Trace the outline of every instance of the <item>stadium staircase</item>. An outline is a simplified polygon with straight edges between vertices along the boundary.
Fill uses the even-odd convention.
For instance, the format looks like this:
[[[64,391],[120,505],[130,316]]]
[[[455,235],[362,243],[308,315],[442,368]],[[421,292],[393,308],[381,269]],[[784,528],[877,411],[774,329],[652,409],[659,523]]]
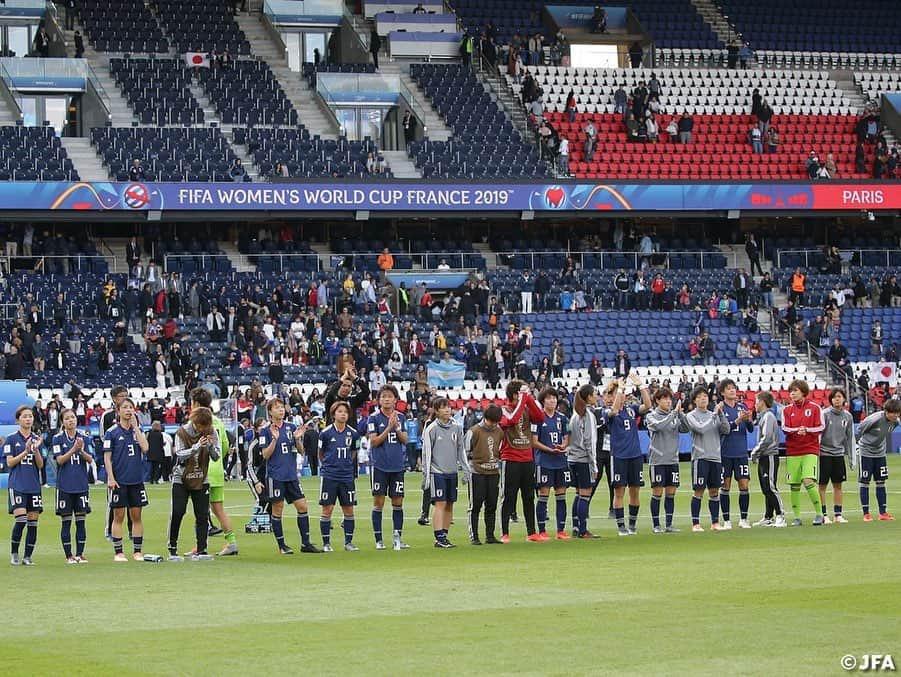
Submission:
[[[435,108],[425,93],[411,77],[407,65],[402,66],[395,64],[396,71],[400,76],[401,81],[413,95],[424,111],[423,134],[433,141],[447,141],[452,136],[452,132]]]
[[[410,159],[405,150],[387,151],[384,150],[379,153],[384,157],[387,164],[390,168],[395,178],[400,179],[421,179],[422,175]]]
[[[222,251],[227,255],[230,262],[237,273],[252,273],[257,271],[256,266],[250,263],[248,257],[241,253],[235,243],[224,240],[218,243]]]
[[[712,0],[690,0],[706,23],[710,26],[717,38],[727,45],[730,43],[733,38],[740,37],[720,10]]]
[[[86,32],[79,19],[76,19],[75,28],[81,32],[84,39],[84,57],[109,98],[110,112],[112,124],[116,127],[125,127],[137,122],[138,120],[110,73],[110,54],[95,51],[86,36]],[[65,30],[64,33],[68,52],[74,56],[74,30]],[[81,169],[75,160],[76,170]]]
[[[107,169],[103,166],[95,149],[91,144],[89,137],[60,137],[62,147],[66,150],[67,155],[72,162],[81,180],[91,182],[106,182],[110,178]]]
[[[323,110],[320,98],[300,74],[291,70],[288,66],[286,57],[273,41],[261,22],[260,14],[239,14],[236,18],[236,22],[245,35],[251,46],[252,53],[267,63],[281,86],[286,96],[298,113],[299,120],[313,136],[318,135],[323,139],[338,140],[338,128]]]
[[[520,133],[523,139],[534,144],[536,135],[528,128],[528,118],[521,100],[515,96],[512,89],[507,86],[506,82],[500,74],[487,71],[481,71],[477,73],[479,80],[487,87],[490,94],[495,99],[514,126]]]

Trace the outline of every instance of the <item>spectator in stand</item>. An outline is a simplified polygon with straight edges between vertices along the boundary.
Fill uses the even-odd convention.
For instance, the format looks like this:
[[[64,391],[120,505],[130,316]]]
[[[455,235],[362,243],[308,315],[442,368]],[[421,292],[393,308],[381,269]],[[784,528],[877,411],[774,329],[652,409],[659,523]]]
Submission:
[[[520,282],[521,312],[526,313],[533,313],[533,294],[535,287],[535,281],[531,276],[530,271],[526,270],[523,274]]]
[[[698,348],[700,357],[704,362],[705,364],[710,365],[714,363],[716,355],[716,350],[715,343],[705,330],[701,335],[698,344]]]
[[[850,367],[848,360],[848,352],[844,345],[842,345],[840,339],[836,337],[833,341],[832,345],[829,349],[828,354],[829,360],[834,363],[837,367],[843,371]],[[843,375],[837,372],[832,375],[837,378]]]
[[[751,356],[750,344],[749,343],[748,338],[743,336],[739,340],[736,346],[735,353],[736,358],[750,358]]]
[[[616,306],[619,309],[627,309],[630,304],[629,293],[631,286],[628,275],[624,269],[620,269],[613,281],[615,289],[617,293]]]
[[[688,351],[690,359],[695,360],[700,360],[701,358],[700,350],[699,348],[697,339],[693,338],[689,340],[688,347]]]
[[[145,178],[145,172],[140,159],[136,158],[133,161],[133,165],[129,169],[128,175],[130,181],[135,182],[143,181]]]
[[[558,150],[559,169],[562,176],[567,176],[570,174],[569,165],[569,143],[568,139],[565,135],[561,135]]]
[[[837,169],[833,154],[828,152],[826,161],[824,165],[825,169],[828,174],[828,178],[833,179],[837,178]]]
[[[685,110],[680,118],[678,124],[679,139],[681,144],[690,144],[692,140],[692,136],[694,123],[693,117]]]
[[[756,126],[751,128],[749,133],[753,154],[763,154],[762,131]]]
[[[640,43],[636,41],[630,47],[628,52],[631,66],[634,70],[642,66],[644,51]]]
[[[593,121],[590,118],[584,129],[585,139],[583,147],[584,153],[584,162],[591,162],[594,155],[594,151],[596,147],[597,131]]]
[[[658,273],[655,277],[651,284],[651,309],[656,310],[662,310],[664,306],[663,302],[664,298],[664,293],[666,289],[666,284],[662,274]]]
[[[763,274],[763,276],[758,285],[758,289],[761,307],[767,309],[773,307],[773,293],[774,283],[769,272]]]
[[[576,100],[574,90],[571,89],[568,94],[566,99],[565,106],[565,112],[567,113],[568,117],[570,123],[574,123],[576,118],[577,111],[576,106]]]
[[[386,273],[394,268],[395,262],[393,256],[387,246],[378,257],[377,260],[377,264],[380,270],[384,273]]]
[[[374,66],[376,71],[379,69],[379,54],[382,42],[374,25],[373,26],[370,33],[369,44],[369,51],[372,56]],[[469,39],[468,36],[464,36],[464,41]],[[471,58],[471,46],[470,48],[469,54]],[[468,65],[467,61],[464,65]],[[461,55],[463,51],[461,48]],[[466,56],[464,53],[464,59]]]
[[[626,92],[622,84],[620,84],[614,93],[614,113],[617,114],[624,115],[627,109],[628,97]]]
[[[229,171],[229,175],[234,182],[243,182],[246,178],[247,175],[240,158],[236,158],[232,166]]]
[[[603,383],[604,375],[603,368],[598,357],[594,357],[588,369],[589,380],[593,385],[598,386]]]
[[[875,320],[870,331],[870,340],[873,354],[877,356],[882,356],[883,339],[884,341],[883,331],[879,320]]]
[[[863,142],[859,140],[855,148],[855,172],[858,174],[866,174],[867,171],[866,166],[866,150]]]
[[[775,154],[777,151],[779,143],[779,137],[778,132],[775,127],[770,127],[767,132],[765,138],[768,153]]]
[[[747,70],[748,64],[753,55],[753,53],[748,43],[743,42],[739,50],[739,57],[740,65],[743,70]]]
[[[573,293],[569,287],[565,287],[563,291],[560,294],[559,301],[560,309],[565,312],[571,312],[573,309],[574,297]]]
[[[804,166],[809,178],[813,179],[817,178],[817,174],[820,164],[819,159],[815,151],[811,150],[807,158],[804,163]]]
[[[798,308],[803,307],[804,303],[804,296],[806,289],[806,275],[802,272],[800,268],[796,268],[791,279],[790,298]]]
[[[750,262],[750,273],[753,277],[755,265],[760,275],[764,275],[760,263],[760,251],[754,235],[753,233],[749,233],[746,238],[745,250]]]
[[[752,281],[751,277],[747,275],[744,268],[740,267],[733,279],[733,287],[738,307],[742,309],[746,308],[749,300],[749,292],[751,287]]]
[[[739,45],[734,38],[727,47],[727,68],[734,69],[737,67],[740,49]]]
[[[565,351],[559,339],[554,339],[552,343],[551,354],[551,365],[554,378],[562,378],[563,374],[563,369],[565,365]]]
[[[594,8],[591,21],[591,32],[597,34],[605,33],[607,30],[607,15],[605,9],[597,4]]]
[[[659,126],[654,116],[650,110],[645,113],[645,125],[647,137],[647,142],[656,143],[659,137]]]
[[[761,101],[760,109],[757,114],[758,122],[758,126],[761,132],[761,138],[767,134],[774,113],[768,102],[765,99]]]
[[[618,351],[614,361],[613,372],[614,378],[623,379],[627,377],[631,370],[631,361],[624,349],[620,348]]]
[[[74,55],[75,58],[83,58],[84,52],[84,43],[82,34],[76,30],[73,37],[75,54]]]
[[[276,161],[273,172],[273,176],[278,177],[285,178],[289,177],[289,172],[286,164],[282,163],[280,160]]]

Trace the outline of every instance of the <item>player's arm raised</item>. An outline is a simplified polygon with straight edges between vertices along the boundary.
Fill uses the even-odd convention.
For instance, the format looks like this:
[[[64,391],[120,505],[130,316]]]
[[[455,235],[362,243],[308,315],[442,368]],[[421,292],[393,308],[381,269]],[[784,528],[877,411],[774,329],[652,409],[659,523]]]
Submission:
[[[637,374],[633,371],[629,376],[631,382],[635,387],[639,388],[642,403],[639,409],[639,413],[643,414],[652,409],[653,405],[651,400],[649,391],[647,386]]]
[[[268,445],[262,448],[261,454],[264,459],[268,460],[273,454],[277,445],[279,434],[279,430],[270,424],[268,432],[272,437]],[[260,435],[261,443],[267,433],[261,431]]]

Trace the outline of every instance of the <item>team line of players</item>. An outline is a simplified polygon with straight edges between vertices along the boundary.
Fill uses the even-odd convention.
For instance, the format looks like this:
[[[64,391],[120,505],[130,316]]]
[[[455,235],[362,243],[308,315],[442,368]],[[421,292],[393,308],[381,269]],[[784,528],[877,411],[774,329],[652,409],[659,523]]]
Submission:
[[[606,471],[619,536],[637,534],[640,489],[644,484],[644,457],[638,436],[638,418],[643,416],[650,438],[647,459],[652,491],[650,507],[654,533],[679,531],[673,525],[675,494],[680,484],[679,434],[691,433],[692,531],[703,531],[699,514],[706,491],[712,530],[731,529],[730,496],[733,478],[738,485],[739,527],[748,528],[750,464],[756,463],[767,512],[754,526],[787,526],[776,482],[780,465],[778,427],[770,392],[758,393],[753,413],[738,398],[734,381],[720,382],[722,401],[711,412],[705,387],[691,392],[692,410],[686,413],[668,388],[659,388],[653,396],[636,375],[629,380],[641,399],[632,404],[625,379],[613,381],[599,394],[591,384],[578,389],[569,420],[557,410],[557,392],[547,388],[534,399],[525,383],[514,379],[507,385],[505,406],[487,406],[483,420],[465,432],[453,419],[450,401],[438,397],[433,403],[437,416],[423,431],[422,483],[433,505],[435,548],[454,548],[448,537],[460,470],[469,486],[469,542],[481,546],[479,530],[483,511],[486,543],[509,543],[509,526],[520,496],[529,541],[550,541],[548,505],[552,488],[556,507],[556,539],[597,538],[588,528],[589,502]],[[887,444],[901,414],[901,401],[892,399],[854,428],[842,390],[832,390],[825,410],[810,401],[808,383],[797,379],[788,386],[792,403],[783,408],[782,419],[794,526],[801,526],[801,492],[806,491],[815,510],[814,526],[829,523],[824,492],[833,483],[834,522],[842,523],[842,484],[846,479],[845,458],[858,470],[860,501],[865,521],[873,521],[869,508],[869,485],[874,481],[880,520],[893,520],[886,507]],[[267,403],[269,423],[258,432],[262,463],[250,473],[250,482],[271,506],[271,529],[281,554],[294,554],[285,540],[282,518],[286,501],[294,505],[303,553],[331,552],[331,516],[336,503],[342,507],[345,550],[354,551],[357,451],[361,434],[350,424],[355,414],[345,400],[333,403],[328,413],[331,422],[319,435],[320,491],[322,551],[311,542],[307,501],[297,477],[296,460],[306,428],[286,421],[286,407],[275,397]],[[194,403],[189,420],[176,434],[169,541],[170,559],[177,559],[178,529],[189,500],[193,503],[196,525],[195,556],[206,557],[207,514],[210,508],[209,466],[220,460],[224,428],[208,408]],[[103,436],[104,463],[107,471],[115,562],[129,561],[122,553],[122,525],[127,511],[132,521],[133,559],[143,559],[142,509],[149,503],[143,483],[143,456],[149,447],[135,416],[134,403],[123,395],[116,404],[116,422]],[[406,433],[403,414],[395,410],[399,392],[389,383],[378,392],[378,407],[365,424],[371,455],[372,527],[376,549],[385,549],[382,514],[387,496],[391,501],[393,550],[409,548],[403,540]],[[14,516],[10,563],[31,565],[42,505],[40,437],[32,432],[33,410],[23,405],[15,411],[19,430],[8,437],[3,450],[9,470],[9,512]],[[58,468],[56,510],[62,521],[60,537],[68,562],[85,562],[85,516],[89,513],[88,466],[94,459],[92,438],[77,429],[74,411],[61,413],[62,429],[51,441]],[[572,535],[566,531],[566,490],[572,485],[577,490],[571,507]],[[501,538],[495,536],[496,508],[501,496]],[[749,452],[746,435],[757,425],[757,443]],[[71,545],[71,522],[76,527],[74,556]],[[221,554],[237,554],[237,548],[227,545]],[[24,559],[18,556],[24,534]]]

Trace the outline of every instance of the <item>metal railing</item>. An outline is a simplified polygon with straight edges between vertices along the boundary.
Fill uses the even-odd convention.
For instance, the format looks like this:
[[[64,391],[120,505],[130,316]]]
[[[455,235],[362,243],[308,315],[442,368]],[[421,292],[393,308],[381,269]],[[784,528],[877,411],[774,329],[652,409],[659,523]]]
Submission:
[[[770,322],[770,335],[779,340],[783,338],[796,350],[804,354],[809,364],[819,366],[825,369],[830,376],[832,383],[828,385],[841,387],[850,399],[853,385],[855,390],[857,385],[852,376],[846,369],[829,359],[827,355],[820,352],[819,346],[815,346],[805,338],[799,341],[797,339],[797,331],[785,319],[780,316],[778,309],[772,307],[769,312]],[[869,410],[869,404],[868,393],[862,393]]]
[[[273,272],[288,271],[292,269],[290,261],[315,261],[315,269],[305,266],[304,271],[321,272],[321,263],[318,254],[306,254],[296,253],[284,254],[267,252],[258,254],[244,254],[243,257],[247,260],[249,265],[259,266],[261,260],[274,261]],[[231,260],[227,254],[166,254],[164,258],[164,268],[166,272],[172,272],[174,262],[179,261],[191,260],[196,263],[199,258],[199,267],[195,272],[211,271],[216,260]],[[185,272],[182,270],[176,270],[174,272]]]
[[[898,249],[839,249],[843,266],[851,265],[856,254],[856,262],[852,265],[892,266],[891,259],[892,254],[898,252]],[[800,267],[807,268],[811,267],[811,257],[814,261],[815,266],[823,261],[824,254],[822,248],[807,248],[803,249],[779,249],[776,253],[776,268],[782,268],[782,256],[803,256],[803,263]],[[884,260],[879,263],[864,262],[864,254],[869,255],[867,260],[872,261],[874,255],[878,255]]]
[[[42,265],[44,272],[52,272],[47,270],[47,262],[64,261],[69,268],[69,272],[92,272],[91,263],[96,260],[108,262],[109,258],[101,255],[76,254],[66,255],[46,255],[34,252],[31,256],[18,255],[4,258],[6,270],[10,271],[19,268],[35,269]],[[45,263],[40,264],[41,260]],[[24,261],[28,263],[23,265]]]
[[[86,82],[89,87],[93,89],[96,96],[103,106],[108,120],[112,120],[111,111],[111,99],[95,72],[85,59],[85,72]]]
[[[671,269],[671,257],[686,255],[697,256],[699,265],[690,267],[703,269],[720,268],[716,263],[717,259],[726,258],[726,268],[737,268],[737,254],[733,252],[709,251],[658,251],[648,254],[631,251],[627,252],[606,250],[600,251],[562,250],[543,252],[493,252],[498,258],[499,262],[505,263],[514,261],[516,257],[528,257],[529,268],[534,269],[541,268],[540,257],[559,256],[571,257],[580,268],[587,269],[601,268],[605,269],[626,268],[637,269],[641,267],[643,260],[649,259],[649,266],[655,268]],[[626,266],[614,264],[616,257],[626,257]],[[585,261],[590,257],[601,262],[599,266],[596,262],[586,266]]]
[[[14,92],[17,91],[11,75],[4,64],[0,60],[0,79],[2,79],[3,85],[0,89],[0,93],[7,104],[16,116],[18,120],[24,120],[24,115],[15,96]]]

